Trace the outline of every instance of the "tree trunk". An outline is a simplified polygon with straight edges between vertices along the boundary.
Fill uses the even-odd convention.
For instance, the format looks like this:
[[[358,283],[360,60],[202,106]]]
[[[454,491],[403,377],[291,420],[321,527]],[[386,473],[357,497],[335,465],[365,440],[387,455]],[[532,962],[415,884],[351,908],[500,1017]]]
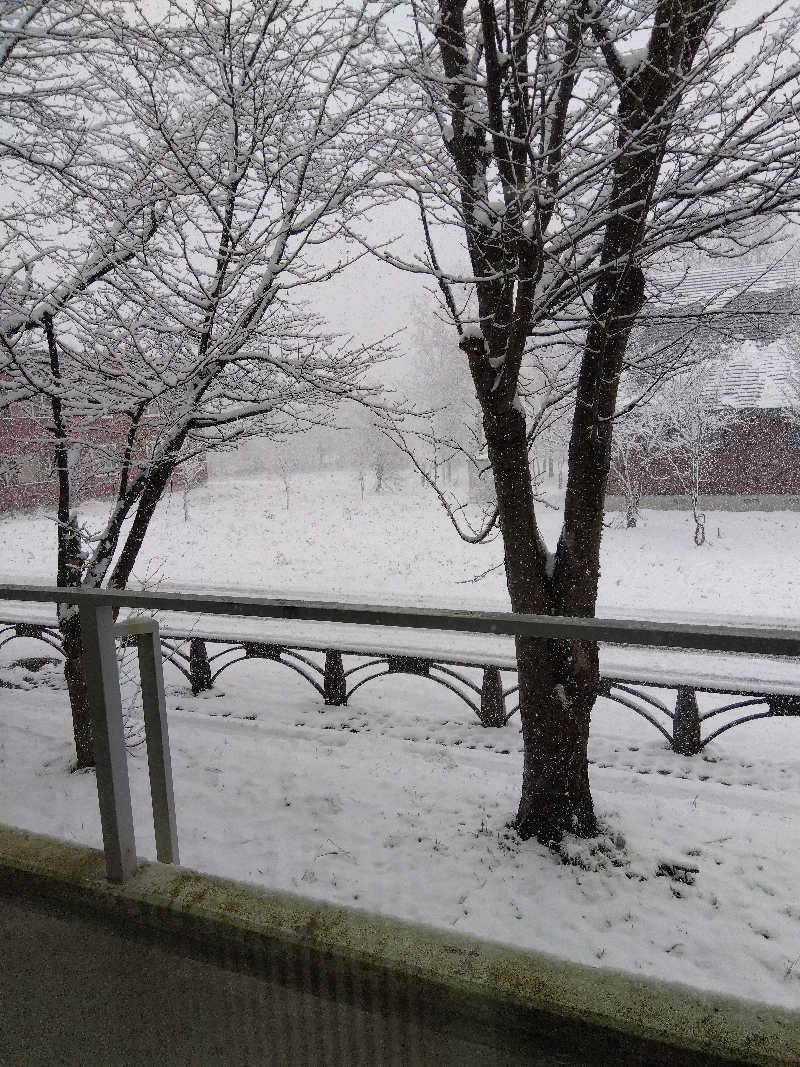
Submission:
[[[588,744],[591,712],[598,694],[599,684],[596,644],[538,640],[521,637],[516,641],[524,747],[522,792],[515,824],[518,833],[524,840],[534,836],[544,844],[557,843],[566,832],[583,838],[593,836],[597,830],[588,774]]]
[[[638,523],[640,500],[641,498],[639,493],[634,491],[629,491],[627,499],[626,512],[626,529],[636,528]]]
[[[71,513],[71,482],[69,465],[68,436],[60,395],[56,390],[51,397],[54,443],[54,466],[58,488],[57,521],[57,586],[62,587],[77,587],[82,582],[83,557],[80,528],[76,516]],[[83,650],[79,611],[75,605],[58,604],[58,618],[62,641],[62,650],[65,658],[64,669],[71,709],[77,764],[78,768],[94,767],[94,740],[83,661]],[[58,345],[51,315],[45,315],[44,321],[51,371],[54,381],[60,382],[60,366]]]
[[[566,831],[586,838],[597,832],[588,774],[588,741],[591,711],[599,691],[598,647],[593,643],[554,641],[517,637],[516,644],[524,760],[522,792],[514,828],[524,840],[533,837],[546,844],[558,842]],[[486,438],[494,476],[504,545],[506,580],[514,613],[562,614],[552,582],[548,588],[545,551],[536,527],[524,416],[512,410],[507,415],[485,419]]]
[[[83,660],[83,647],[79,611],[72,605],[64,608],[65,614],[59,620],[63,651],[65,658],[64,671],[70,700],[75,748],[78,769],[95,766],[93,732]]]

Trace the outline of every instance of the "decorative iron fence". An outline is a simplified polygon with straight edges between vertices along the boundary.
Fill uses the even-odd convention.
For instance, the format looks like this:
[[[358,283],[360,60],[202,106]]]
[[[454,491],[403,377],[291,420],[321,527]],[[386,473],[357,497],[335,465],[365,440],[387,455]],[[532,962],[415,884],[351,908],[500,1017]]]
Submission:
[[[164,648],[155,620],[132,619],[115,626],[114,611],[122,608],[352,624],[602,642],[621,645],[692,649],[786,657],[800,657],[800,631],[776,628],[736,627],[718,624],[686,624],[469,612],[245,597],[0,585],[0,601],[75,604],[80,612],[86,674],[93,720],[98,790],[108,877],[122,881],[137,868],[124,741],[115,639],[138,644],[158,859],[178,862],[162,668],[162,657],[176,663],[193,686],[209,687],[221,671],[244,659],[263,658],[284,664],[305,677],[329,704],[344,704],[359,687],[381,675],[405,673],[429,678],[455,692],[467,702],[486,726],[504,726],[517,709],[505,706],[516,687],[503,688],[501,674],[508,664],[478,659],[452,660],[446,656],[410,656],[399,650],[383,650],[345,671],[343,656],[364,655],[366,650],[277,644],[254,640],[165,633]],[[673,679],[677,697],[674,709],[625,680],[604,676],[602,693],[647,718],[680,753],[697,752],[715,736],[739,723],[767,716],[800,714],[800,684],[745,690],[746,698],[699,714],[696,691],[735,692],[734,685],[723,687]],[[0,646],[17,636],[35,637],[57,649],[57,630],[46,624],[11,621],[0,632]],[[768,710],[745,716],[701,739],[701,722],[723,711],[764,703]],[[462,673],[465,667],[484,671],[480,688]],[[671,734],[639,700],[672,721]],[[207,643],[230,646],[208,656]],[[367,669],[374,672],[353,681],[353,676]],[[228,655],[229,659],[214,669],[213,662]],[[324,663],[312,659],[313,654],[324,654]],[[188,639],[188,653],[178,647]],[[664,678],[652,684],[664,688]]]
[[[280,664],[302,677],[329,706],[346,706],[354,693],[366,684],[386,676],[404,674],[428,679],[450,691],[470,709],[484,728],[504,728],[520,708],[513,700],[519,685],[503,683],[504,673],[513,684],[517,666],[513,656],[470,656],[458,650],[432,649],[430,655],[409,654],[406,650],[385,645],[332,647],[328,640],[313,642],[286,635],[282,641],[268,641],[257,635],[235,636],[164,627],[160,629],[162,655],[188,682],[194,695],[211,689],[222,673],[245,661],[260,659]],[[752,679],[738,680],[733,672],[730,680],[720,685],[688,678],[677,669],[668,678],[651,679],[645,666],[616,675],[604,670],[599,695],[627,708],[651,724],[677,754],[696,755],[717,736],[748,721],[779,716],[800,716],[800,672],[795,683],[756,685]],[[37,639],[61,653],[59,629],[54,624],[0,618],[0,648],[20,637]],[[750,706],[763,709],[727,721],[712,731],[703,732],[703,723]],[[720,694],[735,698],[700,712],[697,693]],[[670,704],[657,693],[665,689],[675,693]],[[121,644],[134,644],[136,637],[122,637]]]

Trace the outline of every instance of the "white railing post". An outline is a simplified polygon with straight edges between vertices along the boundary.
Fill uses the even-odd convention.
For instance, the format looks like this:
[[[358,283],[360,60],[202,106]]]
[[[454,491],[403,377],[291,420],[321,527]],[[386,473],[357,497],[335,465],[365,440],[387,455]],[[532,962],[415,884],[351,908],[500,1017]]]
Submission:
[[[109,606],[95,606],[87,604],[79,608],[89,705],[92,718],[97,784],[107,875],[111,881],[123,881],[134,873],[137,865],[126,751],[124,741],[121,699],[114,633],[113,609]]]
[[[146,742],[157,857],[160,862],[178,864],[179,858],[164,685],[161,648],[158,625],[155,619],[131,619],[116,627],[116,633],[121,636],[132,636],[136,638],[140,675]]]

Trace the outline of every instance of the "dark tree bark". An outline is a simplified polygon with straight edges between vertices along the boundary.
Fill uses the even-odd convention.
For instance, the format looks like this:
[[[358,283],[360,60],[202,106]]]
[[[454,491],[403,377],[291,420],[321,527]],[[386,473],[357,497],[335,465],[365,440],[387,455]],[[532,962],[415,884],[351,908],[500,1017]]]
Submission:
[[[57,519],[57,585],[63,588],[79,588],[86,584],[100,584],[115,553],[124,519],[136,499],[129,491],[129,471],[134,439],[141,415],[141,409],[133,415],[123,460],[115,521],[109,525],[94,564],[92,576],[87,574],[84,546],[77,518],[72,511],[72,485],[68,453],[69,431],[64,415],[62,402],[56,389],[51,398],[52,424],[51,430],[54,440],[54,461],[58,490]],[[75,605],[58,604],[58,617],[64,660],[64,669],[71,709],[77,768],[86,768],[95,766],[93,729],[83,659],[83,647],[79,613]],[[173,452],[166,462],[155,468],[144,489],[132,528],[112,576],[111,584],[124,588],[158,501],[174,468]],[[47,315],[43,324],[48,347],[50,370],[55,383],[60,383],[61,377],[58,345],[52,317]]]
[[[57,519],[57,584],[61,587],[76,587],[81,584],[83,564],[80,532],[71,512],[71,485],[67,444],[68,438],[61,400],[56,390],[51,398],[52,432],[54,439],[54,465],[58,488]],[[64,669],[71,709],[77,768],[94,767],[94,738],[83,661],[83,650],[79,611],[74,605],[58,604],[57,609],[64,659]],[[44,320],[44,330],[47,342],[51,373],[56,384],[60,381],[59,355],[52,318],[49,314]]]
[[[463,330],[448,284],[438,280],[459,331],[480,406],[495,486],[510,602],[514,613],[592,617],[596,608],[605,498],[618,387],[631,331],[644,303],[644,277],[639,258],[665,147],[687,74],[719,5],[711,0],[662,0],[655,11],[645,60],[632,69],[620,59],[597,6],[579,1],[565,9],[559,74],[550,101],[539,116],[527,88],[527,53],[537,45],[523,5],[508,8],[503,28],[495,4],[479,0],[480,21],[466,22],[464,0],[441,0],[436,31],[446,81],[451,120],[445,143],[458,181],[461,219],[475,280],[480,329]],[[547,321],[548,306],[536,303],[546,258],[544,238],[557,202],[569,112],[590,35],[603,55],[617,90],[616,145],[608,159],[609,187],[595,279],[579,291],[590,304],[570,440],[563,526],[554,558],[548,554],[537,527],[524,412],[517,398],[521,366],[533,322]],[[591,711],[599,691],[598,649],[594,643],[516,639],[524,755],[522,792],[515,825],[520,836],[553,844],[566,832],[588,837],[598,832],[589,783],[587,750]],[[493,164],[505,198],[500,223],[492,223],[482,199]],[[483,105],[489,132],[473,116],[476,75],[470,65],[476,55],[484,57]],[[525,151],[532,127],[538,129],[536,144],[545,161],[537,172]],[[498,41],[512,41],[512,56],[500,57]],[[547,191],[531,202],[530,184]],[[431,263],[437,261],[425,226]]]
[[[159,463],[155,464],[138,492],[130,490],[129,471],[136,432],[140,422],[141,410],[134,412],[123,458],[115,519],[108,526],[91,567],[87,568],[79,525],[71,510],[71,484],[67,446],[68,432],[59,398],[54,395],[52,402],[55,468],[58,480],[57,563],[57,585],[67,588],[101,585],[117,549],[124,520],[138,500],[135,516],[109,580],[110,587],[125,588],[158,503],[175,468],[175,457],[185,438],[185,433],[176,435],[173,445]],[[58,605],[59,624],[65,661],[64,668],[70,702],[77,768],[95,766],[93,730],[83,660],[83,647],[79,613],[75,605]],[[45,324],[52,372],[55,380],[59,379],[58,348],[51,318],[47,317]]]
[[[197,637],[190,639],[189,669],[192,694],[196,696],[200,692],[211,690],[213,684],[212,673],[205,642],[202,638]]]
[[[591,710],[599,689],[599,670],[596,646],[582,642],[551,641],[517,638],[516,647],[524,754],[522,793],[514,826],[522,838],[534,836],[547,843],[557,842],[566,831],[590,837],[597,829],[589,783],[587,750]],[[535,522],[524,417],[513,408],[503,419],[484,418],[484,428],[494,475],[504,547],[507,588],[514,613],[565,615],[556,582],[547,580],[548,564]]]
[[[68,689],[72,719],[77,768],[86,768],[95,766],[93,730],[83,660],[83,650],[79,612],[72,606],[72,613],[60,621],[62,648],[65,658],[64,671]]]

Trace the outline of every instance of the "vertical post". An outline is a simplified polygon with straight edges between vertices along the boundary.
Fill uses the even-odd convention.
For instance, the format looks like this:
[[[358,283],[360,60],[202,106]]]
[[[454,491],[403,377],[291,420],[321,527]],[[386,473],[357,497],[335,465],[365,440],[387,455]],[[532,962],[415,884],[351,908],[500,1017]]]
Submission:
[[[695,755],[701,751],[701,724],[695,690],[689,686],[680,686],[678,689],[675,710],[673,718],[673,732],[672,749],[677,753],[685,755]]]
[[[124,743],[122,711],[112,608],[107,606],[82,605],[79,610],[87,688],[93,728],[97,786],[106,863],[107,877],[113,881],[123,881],[135,872],[137,864],[126,752]]]
[[[500,670],[494,666],[486,666],[483,671],[480,708],[480,722],[485,727],[502,727],[506,725],[505,706],[505,700]]]
[[[341,654],[336,650],[326,650],[324,674],[324,704],[334,706],[347,705],[347,686]]]
[[[190,641],[189,667],[191,688],[194,695],[212,688],[212,673],[205,642],[202,638],[194,637]]]
[[[157,856],[160,862],[177,864],[179,860],[169,741],[164,688],[161,648],[157,621],[148,619],[147,632],[137,633],[137,643],[151,793]]]

